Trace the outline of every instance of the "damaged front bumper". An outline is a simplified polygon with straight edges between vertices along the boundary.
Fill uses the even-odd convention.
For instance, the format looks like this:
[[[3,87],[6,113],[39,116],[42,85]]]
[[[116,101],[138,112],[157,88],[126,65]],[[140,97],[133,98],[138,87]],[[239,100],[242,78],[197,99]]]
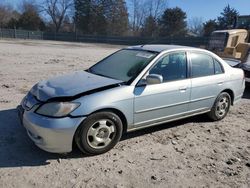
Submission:
[[[72,117],[54,118],[45,117],[37,114],[32,110],[26,111],[22,106],[18,106],[17,108],[19,116],[21,123],[25,128],[30,139],[40,148],[46,151],[54,153],[66,153],[72,151],[72,145],[74,137],[75,132],[79,126],[86,117],[80,117],[74,118]]]

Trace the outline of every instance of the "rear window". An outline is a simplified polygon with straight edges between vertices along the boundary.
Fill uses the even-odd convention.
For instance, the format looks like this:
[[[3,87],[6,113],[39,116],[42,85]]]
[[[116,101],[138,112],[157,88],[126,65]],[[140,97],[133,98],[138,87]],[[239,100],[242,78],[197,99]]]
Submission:
[[[199,53],[190,53],[191,61],[191,66],[192,68],[191,75],[193,78],[205,76],[214,75],[214,65],[213,58],[210,56],[205,54]]]
[[[218,63],[218,61],[214,59],[214,64],[215,74],[220,74],[224,73],[222,66],[220,63],[219,61]]]

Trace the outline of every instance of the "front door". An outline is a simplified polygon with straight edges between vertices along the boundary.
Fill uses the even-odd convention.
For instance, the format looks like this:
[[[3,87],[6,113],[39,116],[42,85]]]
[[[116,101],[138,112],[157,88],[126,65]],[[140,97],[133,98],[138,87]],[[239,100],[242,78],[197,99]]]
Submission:
[[[189,109],[188,107],[190,99],[191,87],[191,81],[187,77],[187,60],[185,52],[175,52],[166,55],[158,60],[158,62],[149,70],[148,74],[157,74],[163,76],[163,83],[159,84],[150,85],[142,86],[135,87],[134,94],[135,94],[134,105],[134,128],[137,128],[141,126],[145,126],[165,121],[179,117],[186,113]]]

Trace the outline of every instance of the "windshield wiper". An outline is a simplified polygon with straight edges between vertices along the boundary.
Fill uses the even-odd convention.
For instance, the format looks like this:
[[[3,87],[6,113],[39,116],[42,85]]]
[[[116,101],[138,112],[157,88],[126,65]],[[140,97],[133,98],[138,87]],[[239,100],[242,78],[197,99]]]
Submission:
[[[87,72],[97,75],[104,77],[108,77],[107,78],[118,80],[117,79],[109,76],[98,73],[97,73],[91,69],[89,69],[91,68],[87,69]]]
[[[91,73],[92,73],[91,68],[89,68],[84,71]]]

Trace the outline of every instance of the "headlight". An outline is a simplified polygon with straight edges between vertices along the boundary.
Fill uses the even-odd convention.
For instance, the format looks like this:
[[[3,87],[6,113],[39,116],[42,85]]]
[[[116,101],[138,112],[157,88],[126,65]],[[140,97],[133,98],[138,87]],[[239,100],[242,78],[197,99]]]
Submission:
[[[43,105],[36,110],[36,113],[42,115],[54,117],[61,117],[65,116],[69,114],[73,111],[80,106],[80,103],[68,102],[50,102],[52,103],[47,103]]]

